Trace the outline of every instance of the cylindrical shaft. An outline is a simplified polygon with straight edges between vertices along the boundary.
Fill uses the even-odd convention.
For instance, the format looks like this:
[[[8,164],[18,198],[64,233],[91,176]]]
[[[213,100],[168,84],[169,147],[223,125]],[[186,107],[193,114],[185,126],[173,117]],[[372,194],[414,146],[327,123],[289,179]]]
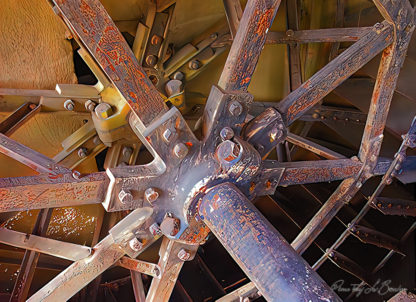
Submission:
[[[325,282],[309,266],[295,251],[282,236],[234,185],[230,183],[225,183],[213,187],[205,196],[199,206],[199,214],[204,221],[247,275],[255,284],[263,296],[269,301],[283,301],[287,302],[310,301],[341,301]]]

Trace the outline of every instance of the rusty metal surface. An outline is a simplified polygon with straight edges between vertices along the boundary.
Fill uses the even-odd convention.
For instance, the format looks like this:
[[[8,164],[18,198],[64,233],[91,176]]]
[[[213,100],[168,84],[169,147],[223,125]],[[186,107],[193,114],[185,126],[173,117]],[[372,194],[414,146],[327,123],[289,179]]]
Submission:
[[[323,301],[341,301],[329,287],[290,246],[288,242],[273,228],[261,214],[235,186],[229,183],[225,183],[214,187],[206,194],[199,206],[199,215],[210,228],[251,280],[255,283],[261,294],[269,301],[300,301],[304,300]]]
[[[185,94],[182,87],[224,51],[230,42],[229,35],[220,24],[175,52],[168,35],[173,10],[172,1],[152,8],[157,10],[155,22],[140,23],[137,28],[152,34],[142,45],[147,56],[157,56],[158,62],[144,60],[145,70],[140,66],[122,35],[134,33],[127,21],[117,21],[120,31],[98,0],[56,0],[54,10],[67,24],[74,40],[82,48],[78,51],[100,81],[94,86],[57,84],[58,98],[41,94],[42,107],[54,110],[91,112],[97,132],[101,131],[99,119],[106,119],[121,112],[125,99],[133,112],[124,111],[123,128],[128,129],[134,148],[140,149],[141,142],[151,153],[139,158],[140,163],[151,157],[149,164],[137,165],[131,158],[132,150],[114,148],[107,156],[110,167],[106,172],[85,174],[57,167],[53,160],[3,135],[1,143],[2,152],[45,174],[0,180],[1,212],[103,203],[107,211],[135,210],[113,227],[105,238],[93,248],[94,253],[85,259],[77,261],[32,297],[29,301],[67,299],[113,264],[154,276],[146,301],[165,301],[171,296],[184,261],[190,260],[199,245],[206,241],[210,228],[268,300],[277,296],[296,301],[309,297],[313,300],[338,299],[326,284],[308,266],[294,250],[301,254],[311,245],[344,205],[350,201],[368,179],[376,175],[383,175],[381,183],[365,205],[342,235],[312,268],[317,269],[327,258],[369,284],[369,279],[359,266],[335,250],[351,232],[365,243],[400,252],[400,243],[380,232],[357,225],[386,184],[401,173],[406,149],[415,147],[413,129],[409,132],[394,160],[378,158],[389,107],[414,27],[414,12],[408,2],[373,1],[386,20],[371,27],[337,29],[300,30],[299,18],[305,18],[303,3],[299,11],[292,2],[287,5],[288,32],[268,32],[281,1],[249,0],[241,17],[239,1],[223,1],[233,39],[231,49],[218,85],[212,87],[203,114],[194,129],[202,128],[202,136],[193,131],[181,114],[187,103],[177,106],[171,85],[161,85],[174,82],[183,102]],[[311,128],[311,121],[327,119],[326,113],[308,111],[331,91],[381,51],[383,53],[358,157],[350,159],[339,153],[303,138]],[[280,187],[336,181],[344,180],[292,243],[293,249],[249,201],[258,196],[274,193]],[[249,114],[253,95],[246,92],[265,43],[274,48],[276,43],[288,43],[291,94],[253,119]],[[299,43],[312,42],[334,42],[329,53],[330,63],[303,84],[301,79],[310,72]],[[158,266],[133,259],[162,234],[164,235]],[[310,160],[283,163],[284,153],[289,162],[295,153],[290,147],[289,142],[304,148],[327,160]],[[78,141],[91,140],[102,147],[120,144],[120,136],[104,137],[102,132],[95,137],[84,136],[76,132]],[[33,114],[24,105],[5,122],[9,127],[17,127]],[[355,125],[363,126],[364,117],[353,112],[331,114],[333,120],[355,118]],[[137,299],[144,299],[140,274],[132,273],[131,279]],[[86,154],[81,147],[67,164],[72,167],[81,163]],[[336,24],[343,25],[344,1],[337,1]],[[341,41],[358,41],[336,57]],[[279,161],[264,160],[279,143]],[[276,259],[274,249],[281,249],[288,261]],[[305,114],[307,124],[302,126],[292,123]],[[138,221],[136,215],[150,206],[152,210]],[[179,282],[177,287],[185,298],[190,296]],[[296,278],[282,278],[277,272],[280,267],[284,267],[282,274]],[[169,110],[162,97],[166,92],[169,98]],[[63,98],[71,90],[75,100]],[[258,254],[263,255],[260,261],[267,269],[258,264]],[[150,8],[148,18],[156,13]],[[106,107],[106,111],[98,111],[97,107]],[[39,242],[46,242],[47,238],[39,238]],[[164,73],[169,66],[169,76]],[[16,116],[17,122],[9,122]]]
[[[70,25],[70,28],[74,30],[86,47],[129,104],[133,112],[137,115],[144,125],[148,125],[157,117],[168,110],[162,99],[159,93],[150,82],[141,66],[138,65],[137,61],[128,45],[118,29],[98,0],[89,0],[85,1],[75,0],[54,1],[64,17]]]

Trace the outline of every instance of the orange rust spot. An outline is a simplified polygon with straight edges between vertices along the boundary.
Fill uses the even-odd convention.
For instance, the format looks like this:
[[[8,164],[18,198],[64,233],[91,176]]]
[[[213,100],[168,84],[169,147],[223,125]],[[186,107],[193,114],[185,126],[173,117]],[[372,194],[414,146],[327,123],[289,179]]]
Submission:
[[[268,28],[269,28],[271,21],[272,17],[273,19],[274,9],[272,8],[270,9],[268,9],[260,18],[257,29],[255,33],[258,35],[263,35]],[[258,10],[256,10],[255,14],[258,14]]]
[[[251,79],[250,77],[248,77],[244,78],[241,82],[242,87],[243,86],[249,83]]]
[[[185,145],[189,147],[192,147],[193,145],[193,143],[191,142],[186,142]]]
[[[253,192],[256,186],[257,185],[253,182],[251,182],[250,186],[250,190],[249,188],[250,192]]]

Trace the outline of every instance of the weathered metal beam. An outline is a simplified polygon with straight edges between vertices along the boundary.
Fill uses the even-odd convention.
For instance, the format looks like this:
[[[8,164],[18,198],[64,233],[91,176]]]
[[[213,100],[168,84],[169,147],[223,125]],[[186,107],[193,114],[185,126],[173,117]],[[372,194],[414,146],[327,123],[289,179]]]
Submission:
[[[362,163],[356,160],[348,159],[338,159],[336,160],[323,160],[311,161],[289,162],[281,162],[270,160],[264,161],[261,173],[256,181],[257,186],[255,190],[260,195],[273,195],[277,186],[284,186],[324,182],[340,180],[353,177],[358,174],[363,167]],[[387,160],[380,160],[376,165],[373,173],[380,176],[386,172],[391,161]]]
[[[44,174],[36,176],[5,178],[0,178],[0,212],[22,211],[24,210],[48,208],[81,205],[86,204],[99,203],[103,202],[109,182],[109,180],[104,172],[99,172],[83,176],[78,179],[74,178],[73,173],[68,173],[56,175],[48,175]]]
[[[160,267],[156,264],[124,256],[121,259],[117,261],[117,265],[118,265],[124,268],[137,272],[151,276],[154,278],[160,278],[161,271]]]
[[[249,85],[261,52],[263,48],[268,30],[272,23],[281,1],[279,0],[249,0],[245,7],[243,15],[239,25],[237,33],[232,45],[220,79],[218,85],[225,90],[235,91],[239,90],[246,91]]]
[[[324,254],[313,266],[314,269],[318,269],[325,261],[327,257],[331,255],[331,252],[338,248],[353,231],[356,226],[363,218],[370,209],[376,199],[387,185],[391,183],[393,175],[397,173],[401,169],[401,165],[405,158],[407,148],[412,147],[412,148],[416,147],[416,118],[415,116],[407,134],[403,136],[403,141],[391,164],[373,193],[359,212],[344,231],[332,245],[328,248]],[[367,238],[366,240],[375,245],[382,244],[376,240],[383,240],[393,247],[395,243],[385,235],[376,233],[375,231],[367,231]],[[305,229],[300,233],[304,235],[310,232],[313,234],[317,234],[316,225],[321,219],[321,224],[326,225],[327,223],[327,217],[322,218],[317,215],[316,214],[309,224],[312,228],[313,231]],[[296,239],[298,244],[303,248],[307,247],[305,237],[298,236]],[[331,200],[333,207],[331,213],[339,210],[339,200]],[[318,214],[322,211],[325,215],[328,210],[322,207]],[[374,152],[377,152],[378,146],[374,146]],[[373,157],[375,155],[369,152],[369,156]],[[351,191],[351,187],[347,191]],[[398,245],[395,249],[399,249]]]
[[[372,285],[371,274],[367,273],[362,267],[352,260],[344,255],[336,251],[332,251],[329,255],[330,256],[330,260],[340,268],[345,271],[355,276],[362,281],[371,286]]]
[[[395,27],[395,42],[383,51],[376,82],[374,88],[367,119],[358,156],[362,161],[367,155],[370,148],[375,148],[370,143],[373,138],[382,134],[385,128],[387,117],[401,68],[404,62],[411,37],[414,30],[413,17],[413,9],[403,10],[403,15],[400,19],[396,20]],[[401,6],[398,1],[395,6],[399,7]],[[408,0],[400,2],[408,3]]]
[[[240,1],[238,0],[223,0],[224,7],[228,24],[229,24],[230,32],[233,39],[236,37],[237,32],[239,24],[243,14]]]
[[[26,300],[28,295],[35,272],[36,267],[40,256],[40,253],[30,250],[26,250],[23,257],[20,268],[10,300],[12,302],[22,302]],[[33,234],[38,235],[45,236],[46,234],[50,219],[52,214],[52,210],[42,209],[38,214],[35,225],[32,231]]]
[[[277,109],[285,116],[287,125],[292,123],[335,88],[339,85],[368,62],[381,51],[393,42],[393,28],[387,21],[374,26],[370,31],[350,47],[315,74],[308,80],[279,103]]]
[[[412,22],[408,28],[406,17],[410,14],[413,16],[413,8],[412,10],[403,12],[404,19],[399,21],[405,23],[406,28],[401,24],[395,24],[395,29],[400,28],[404,29],[399,34],[396,32],[394,43],[385,50],[384,50],[376,83],[374,90],[369,113],[360,149],[359,156],[364,165],[365,171],[361,171],[356,177],[344,180],[322,208],[318,212],[295,239],[292,245],[302,254],[342,207],[344,203],[349,201],[361,187],[363,182],[369,177],[373,170],[371,167],[377,159],[381,144],[378,138],[382,135],[385,125],[387,114],[394,91],[400,69],[403,64],[409,41],[414,28]],[[413,123],[409,131],[413,131]],[[397,2],[396,6],[401,6]]]
[[[401,248],[399,240],[376,230],[359,225],[356,224],[350,228],[349,232],[357,238],[364,243],[373,245],[390,250],[393,250],[401,255],[406,256]]]
[[[381,212],[385,215],[396,215],[411,216],[416,217],[416,201],[411,200],[397,199],[390,198],[384,197],[377,197],[371,206]]]
[[[337,0],[337,6],[335,18],[335,27],[342,28],[344,24],[344,16],[345,4],[345,0]],[[338,54],[339,49],[340,45],[340,41],[337,41],[331,45],[331,47],[329,55],[329,61],[330,61],[335,58]]]
[[[18,142],[11,139],[4,135],[5,134],[0,133],[0,152],[20,162],[36,171],[40,173],[48,173],[56,175],[64,173],[70,173],[71,170],[57,164],[51,159],[46,156],[31,149]]]
[[[291,143],[302,148],[310,151],[318,155],[331,160],[345,158],[345,156],[320,145],[300,136],[296,135],[292,133],[288,133],[286,140]]]
[[[5,134],[3,135],[9,136],[25,123],[38,112],[40,111],[41,107],[38,105],[31,103],[25,103],[18,108],[12,113],[4,120],[0,124],[0,133]]]
[[[179,252],[184,251],[188,254],[186,260],[190,260],[193,258],[198,247],[197,245],[192,246],[173,241],[164,236],[159,252],[160,258],[158,264],[161,270],[161,274],[160,278],[154,278],[152,282],[145,300],[151,302],[161,302],[168,301],[171,295],[177,279],[184,263],[184,260],[179,259]]]
[[[123,220],[112,229],[114,233],[107,236],[93,247],[93,253],[88,257],[75,262],[53,279],[27,300],[31,302],[46,301],[65,301],[70,298],[118,260],[126,253],[128,248],[130,248],[128,243],[131,238],[129,235],[133,230],[137,229],[150,217],[153,212],[151,208],[142,208],[134,211],[125,218],[131,221],[134,217],[134,224],[129,224],[125,229]]]
[[[372,27],[360,27],[344,28],[342,27],[338,28],[316,29],[302,30],[298,30],[289,26],[289,30],[285,32],[268,32],[266,40],[266,44],[293,44],[316,43],[326,43],[330,42],[334,43],[339,42],[353,42],[357,41],[364,36],[370,31],[372,30]]]
[[[141,275],[142,274],[136,271],[130,271],[131,281],[136,302],[145,302],[145,293]]]
[[[311,300],[316,301],[320,300],[341,301],[329,287],[290,246],[286,241],[243,194],[233,185],[233,184],[225,183],[213,187],[205,196],[199,205],[199,215],[247,275],[257,287],[266,300],[273,301],[296,301]]]
[[[75,261],[88,257],[91,253],[91,248],[88,247],[67,242],[60,241],[36,235],[19,232],[2,227],[0,230],[0,243],[5,244],[24,249],[42,253],[65,259]]]
[[[288,47],[288,52],[290,75],[290,81],[291,91],[297,89],[302,83],[301,65],[300,58],[300,45],[297,43],[290,43]],[[287,21],[288,31],[285,33],[290,36],[295,35],[294,32],[298,33],[298,12],[297,1],[292,1],[288,0],[290,1],[286,1],[287,17]],[[273,33],[269,33],[267,40],[270,39],[270,35]]]
[[[114,85],[129,104],[132,110],[137,116],[142,124],[146,127],[155,119],[164,113],[168,111],[168,109],[159,93],[153,85],[142,68],[138,63],[130,48],[120,32],[102,5],[98,0],[55,0],[53,1],[71,30],[77,38],[78,37],[110,79]]]

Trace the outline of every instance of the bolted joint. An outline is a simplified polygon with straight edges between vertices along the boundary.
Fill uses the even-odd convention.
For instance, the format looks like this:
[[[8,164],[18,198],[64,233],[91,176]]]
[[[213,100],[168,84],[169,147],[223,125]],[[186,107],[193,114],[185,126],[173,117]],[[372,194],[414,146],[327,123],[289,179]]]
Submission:
[[[191,257],[191,256],[190,252],[189,252],[182,248],[183,249],[180,249],[177,255],[180,260],[183,261],[188,261]]]
[[[102,119],[106,119],[112,115],[113,113],[111,105],[107,103],[99,103],[95,108],[95,112],[98,118]]]
[[[217,147],[216,154],[217,158],[221,161],[225,161],[231,163],[236,163],[241,157],[241,149],[239,145],[229,140],[227,140],[223,142]]]
[[[151,204],[157,200],[159,196],[159,194],[154,188],[150,187],[151,188],[146,189],[144,193],[145,197],[146,200]]]
[[[197,69],[201,68],[202,65],[200,61],[196,59],[191,61],[190,60],[188,67],[190,68],[188,69],[195,70],[199,70]]]
[[[133,251],[138,252],[143,249],[143,244],[144,243],[140,242],[136,237],[132,239],[129,242],[129,246]]]
[[[87,100],[84,105],[85,105],[86,110],[91,111],[89,112],[93,112],[95,108],[96,104],[96,103],[91,100]]]
[[[132,202],[133,200],[133,196],[130,190],[126,189],[122,189],[119,193],[118,196],[119,200],[124,204],[128,204]]]
[[[236,117],[240,116],[243,112],[243,107],[240,102],[239,102],[235,100],[231,101],[228,107],[229,112],[234,116]]]
[[[189,151],[187,146],[183,143],[180,143],[176,144],[173,151],[174,151],[175,156],[179,158],[183,158],[187,155],[188,151]]]
[[[69,99],[65,101],[64,104],[64,108],[69,111],[73,111],[74,109],[75,104],[74,103],[71,99]]]
[[[161,231],[164,235],[173,237],[177,235],[180,229],[180,225],[181,225],[180,219],[177,218],[172,216],[171,214],[166,214],[165,217],[160,225],[160,227]]]
[[[77,153],[79,158],[86,158],[88,154],[88,150],[86,148],[82,147],[83,148],[79,148]]]
[[[149,228],[149,232],[155,237],[163,235],[162,234],[162,232],[159,225],[157,223],[153,223]]]
[[[225,128],[222,128],[220,132],[220,136],[223,141],[232,139],[234,136],[234,132],[232,128],[228,127],[223,127]]]

